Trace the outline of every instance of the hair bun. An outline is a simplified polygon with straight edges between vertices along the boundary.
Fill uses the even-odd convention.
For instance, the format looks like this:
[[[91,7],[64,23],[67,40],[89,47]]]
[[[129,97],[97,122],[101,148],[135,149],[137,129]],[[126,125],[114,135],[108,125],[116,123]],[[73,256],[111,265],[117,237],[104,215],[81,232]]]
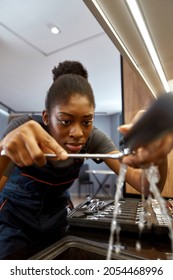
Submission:
[[[87,71],[81,63],[77,61],[70,61],[66,60],[66,61],[59,63],[59,65],[57,67],[55,66],[52,71],[53,77],[53,82],[61,76],[65,74],[76,74],[81,76],[85,78],[86,79],[88,79],[88,73]]]

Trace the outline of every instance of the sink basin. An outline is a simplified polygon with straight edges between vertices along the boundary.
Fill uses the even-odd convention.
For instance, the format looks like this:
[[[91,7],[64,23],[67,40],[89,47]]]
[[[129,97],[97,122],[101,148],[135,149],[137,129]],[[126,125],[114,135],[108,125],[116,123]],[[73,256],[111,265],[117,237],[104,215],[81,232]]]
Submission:
[[[57,242],[40,252],[28,259],[33,260],[87,260],[105,260],[107,255],[107,252],[108,244],[105,244],[88,240],[83,238],[68,235]],[[117,254],[113,252],[112,255],[112,259],[119,260],[130,260],[143,259],[145,258],[141,258],[123,250],[123,251],[118,254]]]

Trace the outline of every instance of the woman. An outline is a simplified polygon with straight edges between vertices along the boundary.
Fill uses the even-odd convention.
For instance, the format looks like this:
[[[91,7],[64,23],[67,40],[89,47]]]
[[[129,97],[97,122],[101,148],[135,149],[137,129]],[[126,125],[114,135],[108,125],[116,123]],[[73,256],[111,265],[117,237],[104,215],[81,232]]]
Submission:
[[[117,149],[111,139],[101,131],[93,126],[95,103],[93,92],[88,80],[79,74],[63,74],[58,77],[50,88],[47,94],[45,104],[45,109],[40,117],[36,118],[26,115],[13,120],[0,143],[0,151],[4,150],[6,155],[1,157],[1,175],[6,168],[11,159],[14,162],[15,166],[0,195],[0,242],[1,246],[0,255],[0,259],[19,258],[26,258],[37,251],[47,246],[60,238],[65,234],[67,227],[66,212],[66,208],[68,197],[68,190],[78,176],[81,167],[83,163],[83,159],[68,159],[68,153],[118,153]],[[126,181],[139,191],[141,186],[141,170],[135,169],[129,167],[126,174]],[[120,164],[119,160],[105,159],[105,163],[118,175]],[[160,165],[161,179],[159,185],[160,190],[162,190],[166,176],[166,166],[165,162]],[[44,154],[52,154],[56,154],[56,159],[47,158]],[[146,195],[148,192],[148,182],[146,182],[145,187]]]

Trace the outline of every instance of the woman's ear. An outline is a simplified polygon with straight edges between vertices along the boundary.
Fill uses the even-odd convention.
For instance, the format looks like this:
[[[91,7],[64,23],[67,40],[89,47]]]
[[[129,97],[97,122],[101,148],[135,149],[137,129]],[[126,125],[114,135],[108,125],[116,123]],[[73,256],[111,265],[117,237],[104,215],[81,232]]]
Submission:
[[[42,119],[45,126],[47,126],[49,123],[48,113],[47,110],[44,110],[42,113]]]

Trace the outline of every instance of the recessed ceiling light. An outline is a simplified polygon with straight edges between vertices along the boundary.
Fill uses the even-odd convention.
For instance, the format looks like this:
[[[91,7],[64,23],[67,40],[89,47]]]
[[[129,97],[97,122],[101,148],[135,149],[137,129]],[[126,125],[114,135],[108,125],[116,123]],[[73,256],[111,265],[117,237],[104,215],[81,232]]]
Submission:
[[[51,33],[55,34],[59,34],[60,32],[59,28],[55,26],[53,26],[50,28],[51,32]]]

